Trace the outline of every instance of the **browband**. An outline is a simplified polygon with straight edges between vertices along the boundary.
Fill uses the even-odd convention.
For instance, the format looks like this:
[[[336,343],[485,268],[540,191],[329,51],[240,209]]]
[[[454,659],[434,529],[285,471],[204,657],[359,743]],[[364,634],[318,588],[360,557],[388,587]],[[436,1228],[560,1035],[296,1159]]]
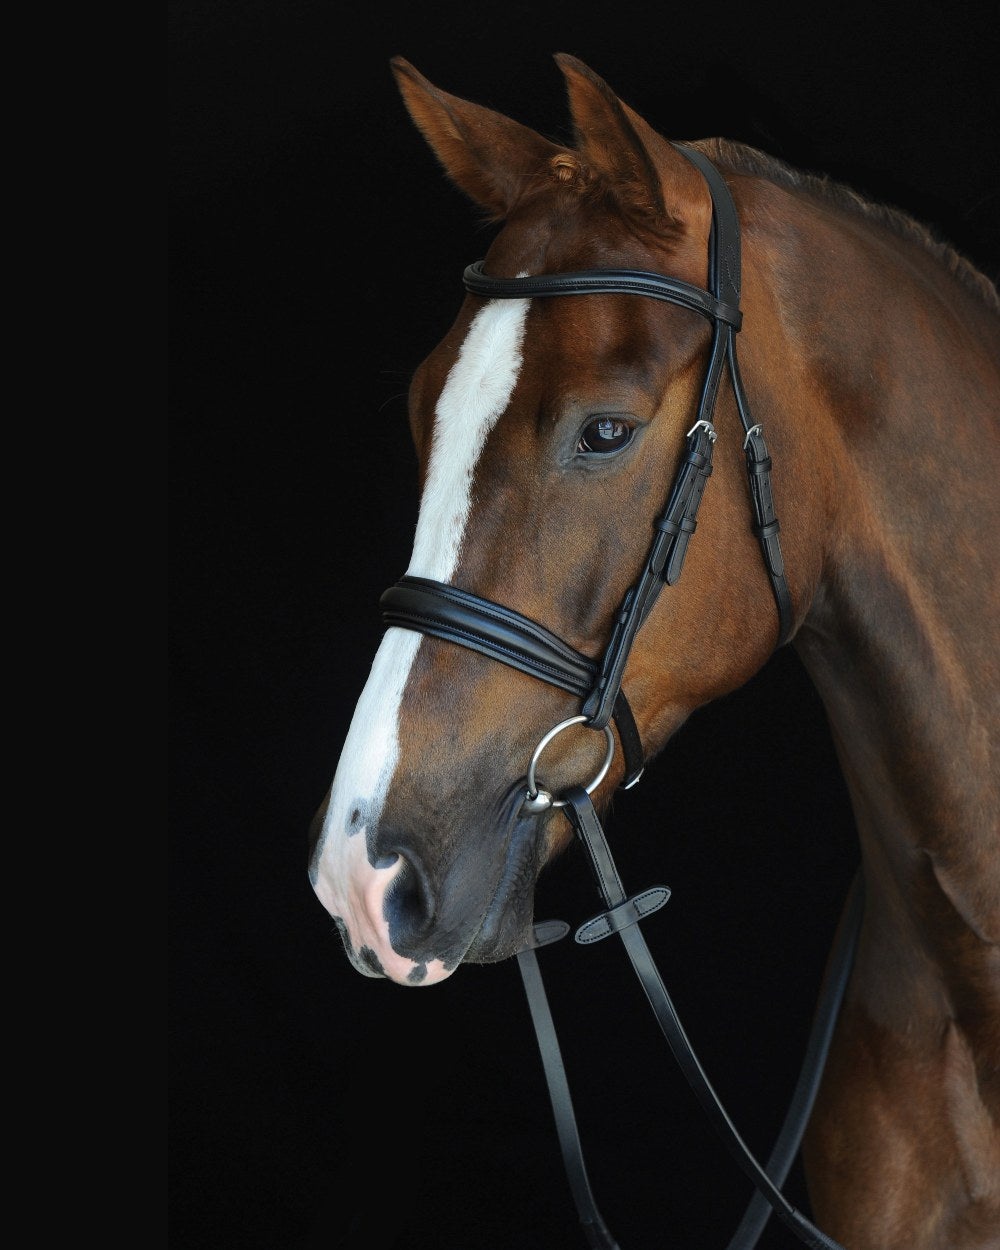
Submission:
[[[738,307],[723,303],[708,292],[685,282],[652,272],[627,269],[584,270],[553,274],[530,275],[517,278],[496,278],[485,274],[482,259],[467,266],[462,277],[467,291],[490,298],[512,298],[541,297],[574,294],[621,293],[642,295],[687,307],[711,320],[725,322],[738,330],[742,322],[742,314]]]

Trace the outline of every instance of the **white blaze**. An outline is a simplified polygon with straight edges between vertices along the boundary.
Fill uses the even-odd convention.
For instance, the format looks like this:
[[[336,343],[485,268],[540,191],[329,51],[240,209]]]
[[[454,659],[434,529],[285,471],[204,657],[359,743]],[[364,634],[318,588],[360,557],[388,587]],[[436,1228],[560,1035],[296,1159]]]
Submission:
[[[522,363],[521,348],[529,300],[490,301],[475,317],[438,400],[428,475],[423,495],[408,574],[448,582],[454,571],[470,508],[474,469],[488,434],[510,401]]]
[[[487,437],[511,399],[522,362],[521,349],[529,301],[525,299],[492,300],[476,314],[437,403],[429,465],[408,573],[447,582],[454,572],[471,505],[471,489],[476,465]],[[317,893],[328,910],[346,920],[355,949],[366,944],[377,950],[388,942],[373,933],[371,917],[362,913],[360,901],[366,889],[370,892],[372,875],[390,880],[399,866],[373,871],[364,855],[365,827],[348,837],[355,807],[359,807],[369,822],[377,822],[398,760],[398,717],[403,691],[423,635],[394,626],[386,631],[357,705],[339,761],[323,829]]]

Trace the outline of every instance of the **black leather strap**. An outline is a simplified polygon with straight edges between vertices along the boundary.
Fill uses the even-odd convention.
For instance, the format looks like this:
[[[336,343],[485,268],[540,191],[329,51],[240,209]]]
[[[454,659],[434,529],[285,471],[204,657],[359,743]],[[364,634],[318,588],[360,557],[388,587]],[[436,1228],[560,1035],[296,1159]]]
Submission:
[[[619,936],[675,1059],[703,1109],[737,1164],[782,1221],[810,1250],[844,1250],[841,1246],[823,1233],[787,1200],[754,1157],[738,1133],[705,1074],[684,1030],[639,926],[634,924],[621,928]],[[609,908],[615,908],[627,900],[601,825],[589,796],[581,786],[575,785],[565,791],[566,812],[587,853],[602,897]]]
[[[580,1142],[573,1105],[557,1036],[534,948],[529,947],[519,952],[517,957],[542,1061],[564,1164],[572,1195],[587,1243],[594,1250],[619,1250],[618,1244],[606,1226],[594,1200]]]
[[[812,1111],[852,967],[864,911],[864,882],[858,873],[851,884],[834,939],[799,1074],[785,1118],[766,1166],[767,1174],[776,1186],[782,1186],[799,1151],[804,1131]],[[767,1200],[758,1190],[753,1196],[741,1222],[726,1250],[753,1250],[773,1210]]]
[[[682,143],[673,143],[674,147],[699,169],[709,187],[712,201],[714,238],[709,243],[709,288],[721,303],[739,307],[741,295],[741,233],[738,215],[726,182],[714,165],[705,155],[695,148]]]
[[[531,939],[526,949],[535,949],[551,944],[564,938],[570,932],[570,925],[566,922],[555,920],[534,922]]]
[[[588,945],[605,938],[642,919],[663,907],[669,899],[671,891],[668,887],[652,887],[601,913],[582,924],[576,931],[575,941],[582,945]]]
[[[399,626],[453,642],[510,665],[584,699],[596,681],[597,663],[572,648],[540,624],[519,613],[471,593],[431,579],[406,575],[382,594],[380,601],[385,626]],[[644,755],[640,736],[625,694],[619,687],[611,712],[617,729],[625,766],[622,784],[626,788],[637,781],[644,768]]]
[[[733,340],[731,338],[728,348],[729,369],[740,417],[745,433],[744,447],[751,495],[755,517],[755,527],[778,611],[779,625],[776,649],[783,645],[790,636],[794,621],[793,605],[784,570],[783,560],[778,535],[779,527],[775,511],[771,483],[771,460],[764,441],[762,424],[753,422],[741,377]]]
[[[677,471],[665,511],[655,525],[656,531],[638,582],[627,594],[615,620],[596,680],[581,709],[595,728],[602,728],[610,718],[623,682],[625,667],[637,633],[650,611],[664,584],[672,584],[679,578],[689,541],[696,528],[696,518],[706,482],[712,471],[712,450],[715,437],[714,427],[706,421],[697,424],[689,431],[686,450]]]
[[[463,282],[468,292],[490,298],[522,298],[605,293],[636,294],[678,304],[699,313],[707,318],[739,328],[743,317],[737,303],[727,304],[714,297],[711,293],[680,280],[653,272],[627,269],[608,269],[575,271],[510,278],[498,278],[485,273],[481,260],[468,265],[463,274]]]
[[[726,351],[730,377],[744,433],[749,483],[756,521],[756,530],[779,614],[779,625],[776,650],[788,640],[793,624],[793,609],[778,538],[778,525],[774,510],[770,479],[771,462],[764,443],[761,424],[754,423],[740,372],[734,333],[727,337]],[[709,283],[721,300],[739,303],[741,291],[741,235],[738,215],[724,180],[709,159],[696,149],[678,143],[676,147],[701,171],[709,186],[713,201],[713,219],[719,231],[720,246],[710,249],[710,260],[716,266]]]
[[[836,934],[793,1096],[765,1171],[776,1187],[783,1185],[800,1147],[804,1130],[810,1116],[853,963],[864,907],[863,883],[859,874],[852,883]],[[591,1240],[591,1229],[601,1228],[613,1247],[614,1242],[599,1216],[590,1188],[561,1054],[538,963],[532,949],[530,961],[519,956],[519,964],[542,1058],[566,1171],[588,1243],[603,1249],[605,1242]],[[754,1250],[773,1208],[765,1196],[756,1189],[742,1220],[726,1250]],[[535,924],[531,947],[538,947],[560,939],[570,928],[562,922],[548,921]]]
[[[544,627],[512,610],[450,585],[425,578],[406,575],[382,594],[380,604],[385,624],[405,627],[454,642],[487,655],[581,697],[590,690],[597,664],[570,647]]]

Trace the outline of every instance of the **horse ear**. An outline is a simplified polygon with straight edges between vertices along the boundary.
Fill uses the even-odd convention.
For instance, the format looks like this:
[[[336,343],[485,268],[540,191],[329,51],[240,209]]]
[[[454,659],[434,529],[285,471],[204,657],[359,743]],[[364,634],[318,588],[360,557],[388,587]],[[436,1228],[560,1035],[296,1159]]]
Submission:
[[[576,57],[560,52],[554,57],[565,78],[578,149],[591,170],[607,179],[617,191],[625,207],[639,214],[650,227],[673,234],[680,228],[702,227],[707,232],[711,211],[711,198],[704,180],[691,163],[613,92],[607,83]]]
[[[549,177],[551,159],[564,151],[531,129],[499,113],[454,96],[435,87],[405,59],[397,55],[389,63],[408,112],[453,182],[496,220],[503,220],[526,189],[543,177]]]

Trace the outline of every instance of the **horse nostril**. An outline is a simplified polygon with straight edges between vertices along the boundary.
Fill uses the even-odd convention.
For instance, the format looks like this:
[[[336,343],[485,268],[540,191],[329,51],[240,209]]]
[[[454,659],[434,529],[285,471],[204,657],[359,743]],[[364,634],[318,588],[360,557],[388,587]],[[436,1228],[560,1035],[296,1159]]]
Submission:
[[[426,873],[416,858],[398,851],[379,857],[391,864],[402,859],[402,865],[396,873],[386,891],[383,906],[383,914],[388,926],[391,946],[397,953],[415,958],[422,949],[422,940],[433,925],[436,912],[434,892]]]

